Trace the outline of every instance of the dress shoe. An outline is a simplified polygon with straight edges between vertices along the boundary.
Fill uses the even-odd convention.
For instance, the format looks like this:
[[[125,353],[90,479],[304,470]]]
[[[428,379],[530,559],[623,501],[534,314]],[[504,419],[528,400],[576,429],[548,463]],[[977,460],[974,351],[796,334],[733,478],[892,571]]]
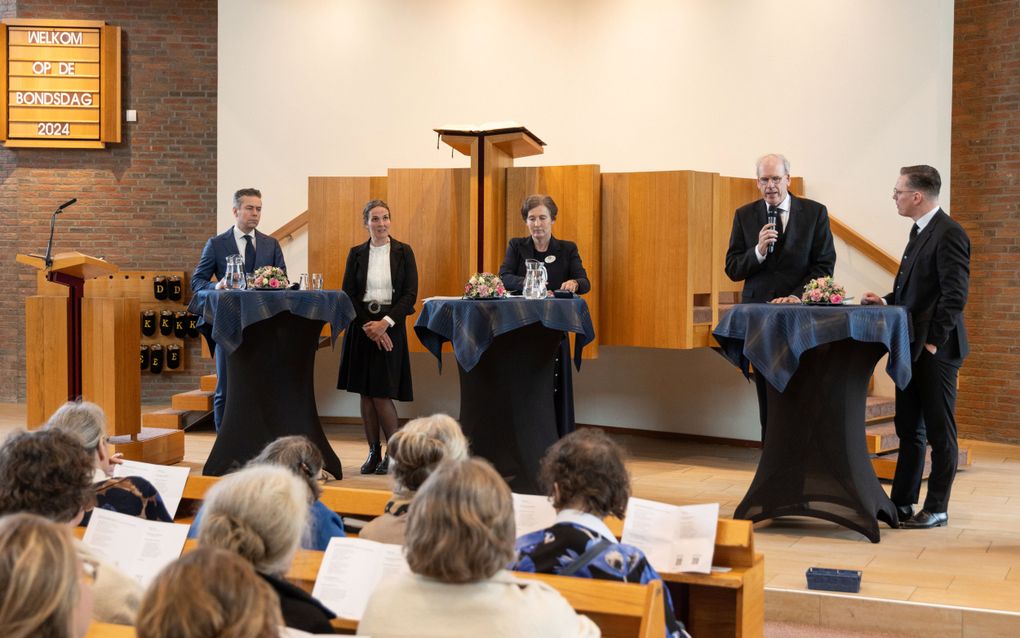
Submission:
[[[904,506],[896,505],[896,513],[897,511],[899,525],[901,526],[907,521],[912,518],[914,513],[912,505],[908,505]]]
[[[374,473],[377,475],[384,475],[388,474],[389,461],[388,452],[376,468]]]
[[[944,526],[948,525],[948,514],[945,512],[931,512],[923,508],[911,518],[901,524],[902,527],[910,529],[925,529]]]
[[[370,448],[369,455],[360,469],[360,474],[371,474],[375,473],[380,464],[382,456],[381,444],[377,443],[378,444],[370,444]]]

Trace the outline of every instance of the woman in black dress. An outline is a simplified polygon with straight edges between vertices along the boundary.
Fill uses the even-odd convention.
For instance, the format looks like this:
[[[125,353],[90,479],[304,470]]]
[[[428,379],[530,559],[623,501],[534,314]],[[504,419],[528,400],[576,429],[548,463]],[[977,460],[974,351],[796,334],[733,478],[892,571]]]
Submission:
[[[413,312],[417,296],[418,280],[415,258],[411,247],[392,238],[389,233],[391,217],[388,206],[383,200],[371,200],[362,208],[363,222],[369,234],[369,241],[351,248],[347,260],[342,288],[352,301],[357,315],[345,332],[337,387],[360,395],[360,410],[370,451],[367,459],[360,469],[362,474],[387,474],[389,458],[382,455],[380,431],[387,441],[399,426],[394,400],[413,401],[411,377],[405,322],[407,316]]]
[[[521,207],[521,214],[530,236],[510,239],[504,261],[499,270],[499,275],[508,291],[522,291],[527,260],[533,259],[544,263],[548,275],[547,286],[548,291],[562,290],[581,295],[590,291],[591,285],[574,242],[555,238],[551,232],[559,210],[554,201],[549,195],[532,195],[525,198]],[[562,437],[574,430],[574,417],[569,346],[569,339],[564,335],[555,366],[555,409],[558,434]]]

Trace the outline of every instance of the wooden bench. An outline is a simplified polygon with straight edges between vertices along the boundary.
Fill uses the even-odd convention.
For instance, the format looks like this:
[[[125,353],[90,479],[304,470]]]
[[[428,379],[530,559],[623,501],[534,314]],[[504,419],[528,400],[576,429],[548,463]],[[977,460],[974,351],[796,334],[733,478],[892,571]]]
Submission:
[[[134,626],[112,624],[96,622],[92,622],[86,634],[85,638],[136,638],[137,634]]]

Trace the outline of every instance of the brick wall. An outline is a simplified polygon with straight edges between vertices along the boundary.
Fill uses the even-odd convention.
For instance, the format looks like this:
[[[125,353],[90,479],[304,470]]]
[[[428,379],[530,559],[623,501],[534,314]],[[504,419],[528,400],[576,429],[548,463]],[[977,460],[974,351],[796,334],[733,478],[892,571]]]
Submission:
[[[125,269],[192,270],[205,240],[216,230],[217,2],[208,0],[21,0],[0,2],[0,15],[6,17],[102,20],[122,28],[122,108],[138,110],[138,123],[123,123],[122,143],[99,150],[0,149],[0,254],[8,255],[6,266],[16,276],[8,279],[0,297],[0,401],[25,401],[24,327],[24,298],[35,291],[35,275],[30,269],[13,263],[17,252],[39,252],[45,249],[50,213],[61,202],[76,196],[80,201],[60,218],[55,250],[75,250],[102,256]],[[212,372],[211,364],[200,358],[196,340],[190,340],[187,374],[143,374],[142,398],[146,402],[165,402],[174,391],[197,388],[197,375]]]
[[[961,436],[987,440],[1020,443],[1020,324],[1020,1],[956,0],[955,9],[952,134],[952,190],[951,213],[966,229],[972,241],[971,284],[966,314],[972,351],[961,372],[957,414]]]

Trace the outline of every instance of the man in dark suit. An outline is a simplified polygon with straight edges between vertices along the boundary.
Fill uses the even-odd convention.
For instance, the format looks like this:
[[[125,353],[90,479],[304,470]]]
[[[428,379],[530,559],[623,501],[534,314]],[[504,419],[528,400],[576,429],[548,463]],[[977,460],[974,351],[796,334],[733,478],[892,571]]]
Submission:
[[[191,285],[193,293],[214,286],[211,278],[216,275],[215,289],[223,289],[227,258],[231,255],[244,255],[244,273],[250,273],[262,266],[275,266],[285,270],[286,266],[281,248],[277,240],[256,230],[261,217],[262,203],[260,190],[253,188],[247,188],[236,191],[233,197],[233,214],[236,222],[231,228],[207,241],[192,276]],[[213,400],[214,423],[218,432],[221,424],[225,402],[226,374],[226,356],[222,356],[219,348],[215,352],[217,385]]]
[[[812,279],[833,275],[836,256],[826,207],[817,202],[789,194],[790,176],[789,162],[783,155],[769,154],[757,161],[757,185],[763,198],[736,209],[724,270],[732,281],[744,281],[741,303],[799,303],[804,286]],[[761,375],[755,374],[763,441],[766,427],[767,411],[767,383]]]
[[[891,293],[883,297],[867,291],[862,297],[861,304],[892,304],[906,306],[911,316],[912,338],[912,377],[906,389],[896,389],[895,429],[899,440],[899,452],[891,496],[903,526],[911,528],[931,528],[948,524],[948,503],[958,461],[957,428],[954,415],[958,372],[968,352],[968,343],[963,318],[969,284],[970,243],[966,232],[938,206],[941,177],[934,167],[922,165],[902,168],[892,194],[900,216],[911,218],[914,222]],[[912,505],[918,502],[926,451],[926,439],[932,448],[928,488],[923,508],[914,515]]]

